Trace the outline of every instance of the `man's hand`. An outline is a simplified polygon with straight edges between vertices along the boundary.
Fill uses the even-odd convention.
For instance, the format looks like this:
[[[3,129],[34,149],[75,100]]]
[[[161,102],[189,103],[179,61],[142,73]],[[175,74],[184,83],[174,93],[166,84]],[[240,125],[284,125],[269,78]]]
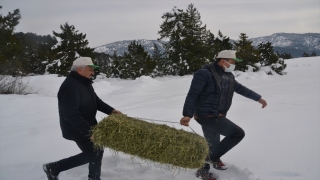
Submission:
[[[262,104],[262,108],[266,107],[267,106],[267,102],[263,99],[262,98],[257,101],[261,104]]]
[[[180,124],[185,126],[189,126],[189,121],[190,123],[191,118],[187,116],[186,116],[182,118],[181,117]]]
[[[94,136],[93,134],[90,138],[93,143],[94,140]]]
[[[122,114],[122,112],[117,110],[113,110],[112,113],[113,114]]]

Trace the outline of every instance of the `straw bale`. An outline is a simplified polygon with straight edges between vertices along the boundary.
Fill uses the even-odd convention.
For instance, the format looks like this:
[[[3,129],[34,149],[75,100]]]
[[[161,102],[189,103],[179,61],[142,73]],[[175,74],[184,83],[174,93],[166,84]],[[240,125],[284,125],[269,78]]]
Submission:
[[[174,167],[191,168],[189,169],[199,168],[202,166],[209,152],[207,143],[205,139],[197,134],[177,129],[164,125],[146,122],[138,119],[132,118],[122,114],[115,114],[107,117],[102,120],[92,129],[92,133],[95,137],[93,142],[97,148],[109,148],[115,151],[119,151],[148,161],[167,165]]]

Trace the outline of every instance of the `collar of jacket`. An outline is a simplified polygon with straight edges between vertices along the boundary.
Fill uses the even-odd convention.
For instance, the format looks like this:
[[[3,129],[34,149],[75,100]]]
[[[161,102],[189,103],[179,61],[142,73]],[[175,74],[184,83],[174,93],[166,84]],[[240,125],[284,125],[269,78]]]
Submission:
[[[93,81],[92,80],[87,78],[80,75],[76,72],[75,71],[71,71],[69,75],[69,76],[73,77],[77,79],[81,82],[87,85],[89,85],[93,83]]]
[[[218,65],[217,61],[214,63],[213,64],[215,68],[217,73],[221,76],[225,73],[222,67]]]

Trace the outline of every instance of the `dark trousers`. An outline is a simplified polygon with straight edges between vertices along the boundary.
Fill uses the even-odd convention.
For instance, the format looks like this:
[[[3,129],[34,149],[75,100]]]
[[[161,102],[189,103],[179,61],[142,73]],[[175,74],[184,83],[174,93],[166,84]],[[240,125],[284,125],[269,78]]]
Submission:
[[[58,161],[57,164],[59,167],[59,171],[65,171],[69,169],[89,163],[89,173],[88,177],[93,179],[96,180],[100,180],[102,159],[104,150],[98,150],[94,149],[93,143],[88,139],[89,140],[77,141],[76,142],[76,143],[81,150],[82,151],[81,153],[71,157]]]
[[[244,138],[245,134],[245,132],[238,126],[224,116],[219,116],[221,117],[209,117],[205,118],[201,117],[198,118],[197,121],[202,127],[203,132],[205,137],[209,144],[209,148],[210,154],[206,161],[209,161],[216,162],[220,160],[220,157],[226,153],[236,145]],[[220,139],[220,135],[226,136],[225,137],[221,142]]]

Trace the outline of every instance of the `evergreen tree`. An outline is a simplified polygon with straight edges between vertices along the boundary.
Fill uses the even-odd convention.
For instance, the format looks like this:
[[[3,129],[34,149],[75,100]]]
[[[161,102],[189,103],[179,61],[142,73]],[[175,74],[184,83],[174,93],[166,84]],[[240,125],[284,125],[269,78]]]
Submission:
[[[157,33],[161,34],[159,40],[165,39],[169,39],[169,42],[165,43],[164,46],[166,57],[161,66],[165,70],[164,74],[179,75],[183,75],[192,73],[199,69],[205,63],[206,59],[206,46],[205,42],[207,33],[205,25],[202,25],[200,13],[196,9],[193,4],[190,4],[185,12],[181,9],[174,7],[170,13],[165,13],[162,17],[164,20],[160,27],[162,29]]]
[[[310,56],[311,57],[317,56],[317,55],[315,51],[313,51]]]
[[[118,56],[116,51],[114,51],[114,53],[111,58],[112,62],[110,70],[111,70],[110,73],[110,77],[120,78],[120,76],[122,73],[122,69],[125,69],[125,63],[123,63],[123,57],[119,56]]]
[[[310,55],[306,52],[304,52],[302,56],[303,57],[309,57]]]
[[[54,55],[52,51],[52,48],[57,42],[56,38],[49,35],[45,36],[40,36],[33,33],[27,33],[25,34],[21,32],[16,34],[16,37],[18,37],[21,43],[21,50],[17,56],[17,58],[21,64],[21,70],[24,74],[28,74],[32,73],[37,74],[44,74],[47,64],[53,59]]]
[[[284,53],[280,54],[278,51],[276,52],[279,57],[283,59],[291,59],[292,57],[290,53]]]
[[[16,58],[16,54],[21,50],[19,39],[14,35],[14,31],[15,27],[19,24],[19,19],[20,21],[21,17],[19,9],[17,9],[12,12],[13,13],[9,12],[7,16],[2,16],[4,15],[0,14],[0,65],[1,63],[0,70],[0,74],[7,74],[14,75],[19,74],[20,64]],[[0,6],[0,11],[2,8],[2,6]]]
[[[115,63],[115,69],[118,69],[120,79],[121,78],[126,79],[130,78],[131,79],[135,79],[138,77],[143,76],[141,75],[151,76],[156,66],[156,62],[152,60],[152,59],[144,49],[142,45],[134,41],[129,44],[128,49],[128,53],[126,52],[124,53],[124,57],[120,59],[120,61]]]
[[[264,43],[265,42],[261,42],[258,46],[259,56],[260,54],[260,62],[261,66],[270,66],[272,64],[277,62],[278,61],[278,57],[274,51],[273,47],[270,42]]]
[[[109,54],[94,52],[95,60],[95,65],[99,66],[100,68],[99,67],[100,72],[104,73],[106,76],[107,77],[111,77],[112,72],[111,67],[112,69],[112,59],[110,55]]]
[[[286,73],[287,72],[284,72],[284,68],[285,70],[286,66],[285,62],[283,58],[279,58],[277,62],[278,63],[273,64],[270,66],[272,70],[274,70],[277,74],[281,75],[285,75]]]
[[[164,57],[163,56],[163,55],[160,50],[158,46],[154,43],[154,49],[152,57],[153,60],[156,64],[156,66],[152,75],[152,77],[161,76],[165,75],[163,73],[163,69],[161,69]]]
[[[232,50],[233,46],[230,42],[230,38],[226,36],[225,37],[219,29],[218,34],[218,35],[216,38],[210,31],[209,33],[206,41],[208,48],[208,57],[211,62],[215,59],[219,52],[223,50]]]
[[[239,41],[238,42],[234,42],[235,48],[235,49],[237,52],[237,58],[238,58],[244,61],[242,62],[237,64],[236,69],[237,70],[243,71],[243,72],[248,69],[248,65],[253,67],[253,71],[257,71],[259,69],[257,65],[255,64],[259,62],[259,58],[258,53],[259,53],[252,44],[252,41],[250,41],[249,42],[248,37],[245,33],[241,33],[239,37]]]
[[[182,22],[182,15],[183,11],[182,9],[178,9],[174,7],[171,12],[166,13],[161,17],[165,20],[164,21],[160,26],[160,31],[158,32],[160,35],[159,41],[163,39],[169,39],[169,41],[163,44],[163,46],[165,50],[165,58],[162,64],[160,65],[162,70],[165,75],[176,75],[180,73],[181,69],[185,68],[179,64],[180,60],[180,56],[182,53],[180,49],[181,49],[182,44],[181,40]]]
[[[286,68],[286,64],[284,62],[283,58],[279,58],[277,54],[274,51],[273,47],[270,42],[265,43],[261,42],[258,46],[260,61],[261,66],[270,66],[272,70],[281,75],[286,74],[282,71]],[[272,74],[270,71],[268,74]]]
[[[88,43],[86,39],[86,34],[81,33],[77,33],[80,31],[74,29],[76,28],[72,25],[67,24],[69,23],[65,23],[64,25],[60,25],[61,33],[56,33],[58,32],[53,31],[54,36],[55,36],[60,39],[60,43],[54,48],[54,52],[57,54],[57,58],[47,70],[51,73],[56,73],[60,75],[66,76],[70,70],[70,66],[71,67],[74,60],[79,57],[90,57],[94,60],[94,55],[93,53],[94,49],[92,48],[87,47]],[[97,75],[99,71],[98,72],[96,68],[95,75]]]

